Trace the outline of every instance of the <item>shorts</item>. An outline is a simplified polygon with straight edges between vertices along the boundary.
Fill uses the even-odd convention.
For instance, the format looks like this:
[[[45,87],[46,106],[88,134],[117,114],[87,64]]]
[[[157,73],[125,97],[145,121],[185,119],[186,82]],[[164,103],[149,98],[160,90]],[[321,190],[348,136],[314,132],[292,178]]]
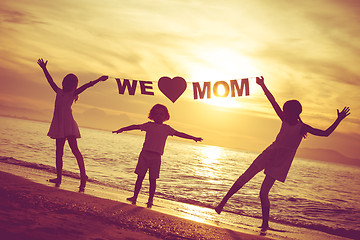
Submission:
[[[149,178],[151,179],[155,179],[159,178],[160,169],[161,163],[161,154],[154,152],[143,150],[140,154],[138,160],[138,162],[136,168],[134,172],[139,175],[145,175],[148,169],[149,169]]]

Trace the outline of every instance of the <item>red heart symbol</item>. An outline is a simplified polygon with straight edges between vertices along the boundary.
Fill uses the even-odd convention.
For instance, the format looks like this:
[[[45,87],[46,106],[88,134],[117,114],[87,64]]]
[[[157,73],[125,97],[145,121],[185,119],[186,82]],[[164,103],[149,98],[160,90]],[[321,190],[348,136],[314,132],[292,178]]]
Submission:
[[[187,88],[187,84],[185,80],[181,77],[175,77],[172,79],[168,77],[161,77],[158,82],[158,86],[161,92],[169,99],[174,103],[183,93],[186,89]]]

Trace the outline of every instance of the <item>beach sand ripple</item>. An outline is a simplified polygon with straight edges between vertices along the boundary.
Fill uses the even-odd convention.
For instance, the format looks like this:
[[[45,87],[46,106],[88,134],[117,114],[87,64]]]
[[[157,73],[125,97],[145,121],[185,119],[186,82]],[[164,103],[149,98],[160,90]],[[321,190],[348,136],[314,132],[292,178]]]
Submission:
[[[267,239],[260,236],[237,232],[169,215],[141,207],[120,202],[96,197],[89,195],[60,189],[33,182],[24,178],[5,172],[0,172],[0,234],[3,239],[27,239],[31,240],[54,239],[87,239],[91,240],[110,239],[227,239]]]

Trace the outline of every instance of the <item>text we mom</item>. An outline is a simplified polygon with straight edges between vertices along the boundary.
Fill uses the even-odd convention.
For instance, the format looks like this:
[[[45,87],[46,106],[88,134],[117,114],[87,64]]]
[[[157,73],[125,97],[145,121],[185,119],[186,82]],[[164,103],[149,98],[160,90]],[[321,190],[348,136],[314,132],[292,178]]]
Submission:
[[[249,86],[249,82],[248,77],[240,80],[218,81],[213,83],[209,81],[207,82],[192,82],[193,90],[193,99],[203,99],[205,98],[210,99],[213,95],[216,97],[229,97],[227,96],[236,97],[243,96],[244,93],[247,97],[250,93]],[[161,77],[158,82],[158,86],[160,91],[174,103],[183,93],[186,89],[188,84],[184,79],[180,77],[176,77],[172,79],[168,77]],[[129,95],[135,95],[137,87],[139,83],[140,89],[140,93],[144,95],[154,95],[153,88],[153,81],[133,80],[125,79],[124,78],[122,82],[120,78],[115,78],[117,83],[119,94],[124,94],[127,89]]]

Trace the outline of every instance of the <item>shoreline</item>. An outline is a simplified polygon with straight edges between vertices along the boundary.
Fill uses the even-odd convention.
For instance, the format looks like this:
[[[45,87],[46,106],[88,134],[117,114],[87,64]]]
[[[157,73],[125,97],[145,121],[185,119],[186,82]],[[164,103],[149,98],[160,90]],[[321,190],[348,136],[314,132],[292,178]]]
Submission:
[[[360,167],[360,159],[356,157],[352,156],[346,156],[342,153],[332,150],[321,148],[316,148],[302,147],[300,146],[298,152],[297,150],[296,158],[302,159],[319,162],[325,162],[342,165]],[[52,121],[32,118],[23,117],[19,116],[3,115],[0,114],[0,117],[17,119],[21,120],[38,122],[50,124]],[[223,148],[232,149],[236,151],[242,151],[249,152],[253,153],[257,155],[261,153],[261,151],[250,150],[242,149],[238,147],[235,147],[210,144],[210,146],[219,146]],[[113,129],[98,128],[87,126],[80,126],[80,128],[84,128],[88,129],[109,132]],[[124,134],[128,134],[138,136],[143,134],[135,133],[128,132]],[[337,161],[332,158],[335,154],[339,159],[344,159],[341,161]],[[174,141],[178,141],[182,142],[184,140],[178,139],[171,139]],[[329,157],[334,160],[328,161]],[[317,157],[313,157],[313,155],[317,155]],[[204,143],[199,143],[202,144]]]
[[[95,218],[95,222],[89,220],[91,224],[110,225],[112,235],[120,231],[126,233],[130,230],[131,239],[144,239],[144,235],[136,237],[131,234],[149,234],[156,239],[277,239],[298,240],[317,239],[340,240],[349,239],[315,230],[271,222],[271,227],[275,229],[267,232],[266,237],[260,236],[259,219],[224,212],[220,215],[215,214],[214,209],[157,198],[152,209],[146,209],[147,196],[140,194],[136,205],[132,205],[124,199],[130,196],[132,192],[97,184],[88,181],[85,193],[78,193],[79,180],[72,177],[63,176],[63,182],[60,188],[56,188],[52,183],[47,182],[48,178],[53,178],[54,174],[43,170],[9,163],[0,162],[0,196],[8,196],[0,202],[4,209],[0,213],[3,219],[21,218],[21,216],[15,216],[7,212],[5,205],[12,209],[14,201],[18,211],[22,211],[26,214],[28,210],[25,206],[39,215],[40,219],[44,217],[39,212],[43,211],[54,214],[60,211],[71,212],[75,217],[67,220],[72,222],[76,219],[89,218]],[[21,225],[17,227],[0,221],[0,235],[19,232],[22,228],[24,234],[33,230]],[[119,235],[114,238],[110,235],[106,235],[96,238],[90,237],[89,229],[84,228],[83,233],[73,239],[129,239]],[[53,223],[48,223],[52,226],[46,225],[45,229],[55,227]],[[229,218],[236,222],[236,226],[229,222]],[[9,239],[24,239],[25,234],[22,238],[14,238],[15,234]],[[45,234],[48,230],[44,232],[38,231],[37,234]],[[51,237],[45,238],[38,237],[33,239],[48,239]],[[58,239],[59,234],[50,238]],[[45,209],[37,208],[37,206],[45,206]],[[73,226],[65,224],[65,229]],[[207,219],[200,216],[213,216]],[[63,236],[72,240],[71,236]],[[27,234],[25,239],[31,239]],[[73,225],[82,223],[76,222]]]
[[[38,170],[4,163],[0,163],[0,191],[1,195],[0,202],[0,214],[4,220],[0,222],[0,234],[8,239],[120,239],[241,239],[270,239],[266,237],[232,230],[175,216],[140,206],[131,205],[120,200],[116,201],[105,198],[114,193],[104,191],[96,194],[104,196],[92,196],[97,190],[90,183],[84,193],[77,193],[78,180],[65,177],[61,188],[56,188],[46,181],[47,177],[52,174]]]

